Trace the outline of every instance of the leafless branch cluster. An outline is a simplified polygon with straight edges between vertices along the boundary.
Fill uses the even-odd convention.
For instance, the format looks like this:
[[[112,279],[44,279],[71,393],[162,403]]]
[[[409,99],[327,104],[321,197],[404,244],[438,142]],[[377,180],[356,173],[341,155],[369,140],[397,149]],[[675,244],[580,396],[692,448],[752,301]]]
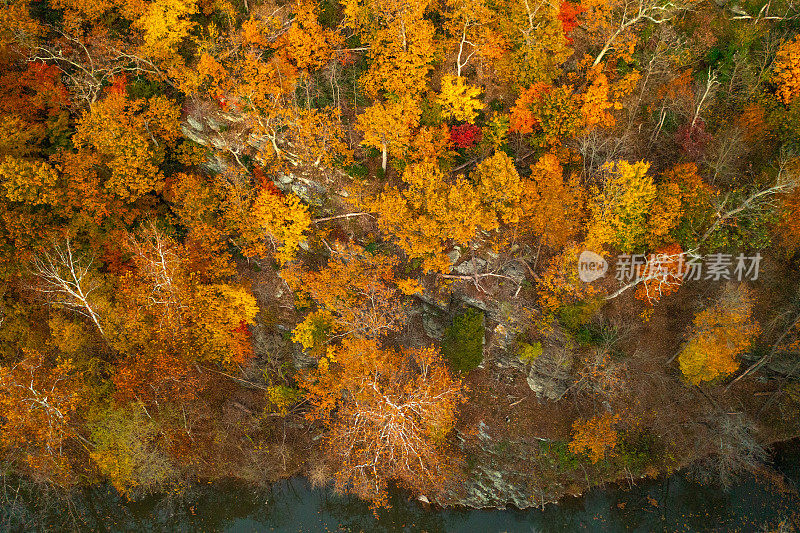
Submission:
[[[60,389],[60,384],[66,380],[67,376],[56,376],[45,386],[40,385],[36,377],[37,371],[41,370],[42,364],[41,358],[33,364],[30,360],[24,361],[4,371],[0,373],[0,389],[12,390],[16,389],[20,393],[14,396],[23,404],[27,405],[29,410],[42,412],[47,422],[46,436],[43,440],[48,455],[61,456],[66,425],[68,421],[68,413],[64,412],[62,405],[69,404],[69,397],[66,397]],[[21,368],[31,379],[14,379],[16,371]]]
[[[156,227],[153,222],[148,222],[140,232],[140,237],[130,236],[125,246],[134,254],[133,259],[138,269],[139,274],[150,284],[151,291],[148,297],[150,304],[162,310],[162,326],[166,322],[173,325],[179,323],[182,311],[187,307],[182,301],[179,283],[183,269],[183,261],[177,252],[177,244]]]
[[[44,251],[36,255],[33,259],[31,267],[33,276],[39,281],[32,288],[45,296],[51,304],[59,305],[72,310],[90,319],[98,329],[101,335],[106,337],[99,316],[92,301],[92,295],[100,286],[99,282],[90,275],[90,270],[93,264],[93,258],[85,259],[75,255],[70,239],[66,239],[63,245],[54,242],[51,250]]]
[[[631,27],[639,22],[648,21],[654,24],[662,24],[672,20],[679,10],[683,9],[683,6],[671,1],[667,2],[661,2],[650,0],[642,0],[630,1],[625,2],[618,21],[613,32],[607,39],[603,47],[595,59],[592,66],[599,64],[605,56],[613,47],[618,38]]]
[[[55,65],[65,76],[76,97],[76,101],[84,102],[88,106],[95,102],[105,86],[116,76],[123,74],[136,74],[147,73],[163,77],[163,74],[157,66],[143,57],[126,52],[116,47],[113,42],[106,39],[85,39],[65,32],[54,27],[48,27],[58,38],[48,40],[33,47],[28,54],[28,61]]]

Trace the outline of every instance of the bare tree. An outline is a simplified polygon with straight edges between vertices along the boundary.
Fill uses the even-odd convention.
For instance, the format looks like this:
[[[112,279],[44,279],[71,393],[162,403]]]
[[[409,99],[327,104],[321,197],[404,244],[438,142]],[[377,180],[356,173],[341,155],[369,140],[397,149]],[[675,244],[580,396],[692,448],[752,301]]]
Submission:
[[[767,452],[757,439],[755,424],[742,412],[722,412],[714,415],[705,425],[709,427],[710,433],[707,443],[711,445],[713,453],[699,465],[701,478],[712,480],[719,483],[724,487],[728,487],[740,473],[757,469],[767,459]]]
[[[700,258],[696,250],[685,252],[651,254],[645,258],[645,262],[636,268],[636,272],[632,272],[634,279],[606,297],[606,300],[613,299],[644,282],[646,296],[651,303],[657,302],[664,294],[672,292],[681,284],[690,261]]]
[[[799,17],[798,8],[793,1],[782,3],[783,8],[783,12],[771,12],[772,6],[772,0],[766,2],[755,16],[748,14],[739,4],[733,4],[729,6],[730,10],[733,14],[730,20],[751,20],[755,26],[763,21],[779,21],[783,22],[795,19]]]
[[[30,49],[28,53],[28,62],[40,62],[55,65],[67,79],[76,96],[76,101],[82,101],[89,105],[95,102],[105,86],[114,77],[125,73],[138,74],[144,73],[156,75],[165,80],[165,75],[157,66],[147,59],[122,51],[124,44],[105,39],[83,39],[52,27],[48,28],[58,36],[56,38],[43,41]]]
[[[457,76],[461,76],[462,71],[467,65],[477,50],[475,44],[467,39],[467,31],[469,27],[478,25],[469,21],[465,21],[463,27],[462,33],[458,49],[458,54],[456,60],[457,72]],[[465,57],[465,45],[471,48],[470,52]]]
[[[612,27],[612,31],[606,39],[602,49],[595,59],[592,66],[599,64],[607,53],[613,48],[618,38],[630,28],[639,22],[648,21],[654,24],[661,24],[670,21],[682,6],[671,1],[662,3],[657,0],[627,0],[622,7],[618,19]]]
[[[690,128],[694,128],[697,121],[700,116],[702,107],[707,100],[714,95],[716,89],[719,85],[716,72],[712,72],[710,68],[709,68],[705,87],[700,90],[696,98],[697,102],[691,123]]]
[[[99,287],[99,283],[89,275],[93,262],[93,258],[87,259],[76,257],[68,237],[62,245],[54,242],[52,250],[42,252],[34,257],[32,264],[32,274],[40,281],[32,289],[45,295],[51,303],[64,306],[90,319],[98,329],[101,335],[105,338],[105,332],[101,324],[100,318],[96,311],[96,306],[92,304],[92,295]]]
[[[178,254],[178,244],[167,236],[151,221],[143,227],[138,237],[130,236],[126,243],[126,248],[133,253],[133,260],[137,267],[140,275],[147,281],[151,288],[148,298],[150,304],[162,310],[162,323],[178,324],[183,310],[187,307],[183,302],[181,283],[184,259]]]
[[[778,174],[774,182],[769,186],[758,190],[736,205],[731,205],[731,193],[727,194],[722,198],[717,207],[716,219],[701,237],[698,246],[710,237],[714,231],[724,222],[739,214],[760,209],[776,208],[776,202],[781,195],[795,190],[800,184],[800,177],[796,168],[789,164],[792,158],[787,151],[783,150],[780,155],[778,166]]]

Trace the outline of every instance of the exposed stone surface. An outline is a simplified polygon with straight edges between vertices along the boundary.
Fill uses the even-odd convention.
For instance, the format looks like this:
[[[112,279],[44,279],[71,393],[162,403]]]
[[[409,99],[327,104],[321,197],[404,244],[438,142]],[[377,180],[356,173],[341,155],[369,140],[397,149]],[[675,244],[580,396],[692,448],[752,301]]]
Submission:
[[[485,260],[479,258],[475,259],[469,259],[457,265],[454,269],[455,272],[462,275],[471,275],[482,272],[487,263]]]
[[[443,338],[446,328],[446,323],[438,313],[430,312],[423,312],[421,319],[424,331],[431,339],[440,340]]]
[[[456,264],[459,259],[461,255],[460,251],[456,248],[446,254],[449,260],[451,265],[452,265]]]
[[[545,340],[542,347],[542,354],[533,361],[528,374],[527,382],[532,391],[540,398],[551,400],[558,400],[563,396],[568,388],[572,378],[570,372],[574,357],[566,335],[556,328]]]
[[[480,449],[477,464],[471,469],[467,478],[450,492],[441,496],[437,503],[447,506],[459,506],[473,508],[490,508],[505,509],[509,504],[521,509],[539,506],[557,499],[555,495],[550,496],[542,493],[530,484],[532,480],[529,472],[524,472],[524,468],[516,469],[514,465],[523,467],[530,458],[526,456],[513,457],[520,453],[526,453],[526,446],[519,447],[515,446],[506,448],[498,445],[498,439],[490,434],[487,426],[482,421],[478,424]],[[500,455],[512,454],[512,456],[501,459]],[[459,439],[464,440],[460,434]]]
[[[292,349],[293,363],[295,368],[301,370],[313,368],[317,365],[317,360],[305,352],[300,344],[296,343],[292,343]]]

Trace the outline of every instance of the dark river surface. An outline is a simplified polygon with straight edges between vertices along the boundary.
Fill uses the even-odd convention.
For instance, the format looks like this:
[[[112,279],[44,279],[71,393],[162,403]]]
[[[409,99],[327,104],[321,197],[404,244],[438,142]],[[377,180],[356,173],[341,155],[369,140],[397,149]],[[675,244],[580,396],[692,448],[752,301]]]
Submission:
[[[746,532],[779,531],[800,531],[800,440],[777,446],[773,455],[773,467],[783,475],[783,483],[746,474],[727,490],[695,482],[684,472],[661,479],[642,481],[632,488],[611,486],[596,489],[579,498],[569,498],[541,509],[517,510],[454,510],[426,509],[400,492],[393,495],[391,509],[380,511],[376,518],[365,503],[321,489],[312,489],[303,478],[294,478],[278,483],[267,489],[259,489],[233,484],[194,485],[177,495],[160,495],[133,502],[126,500],[107,487],[99,486],[78,491],[69,499],[55,495],[42,497],[4,487],[7,500],[0,505],[0,531],[83,531],[114,532],[128,531],[207,532],[219,531],[238,532],[273,531],[298,532],[357,531],[463,532],[468,533],[551,531],[741,531]]]

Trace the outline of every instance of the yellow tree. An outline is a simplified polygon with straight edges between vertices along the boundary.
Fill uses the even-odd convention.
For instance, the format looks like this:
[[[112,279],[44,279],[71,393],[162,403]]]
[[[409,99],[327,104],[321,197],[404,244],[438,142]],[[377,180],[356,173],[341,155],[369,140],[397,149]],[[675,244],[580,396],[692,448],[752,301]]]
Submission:
[[[682,373],[689,382],[696,384],[726,376],[734,372],[740,366],[736,357],[748,349],[759,332],[759,327],[753,318],[753,297],[750,290],[744,285],[731,284],[727,285],[715,305],[699,313],[694,320],[692,335],[689,341],[679,355],[679,362]]]
[[[609,81],[606,75],[602,72],[603,64],[599,64],[588,72],[591,81],[583,97],[583,103],[581,110],[586,127],[589,128],[596,126],[605,127],[613,126],[615,121],[613,116],[609,113],[609,109],[619,109],[623,106],[618,102],[614,103],[609,100]]]
[[[522,215],[521,202],[524,186],[512,159],[503,151],[497,150],[494,154],[478,164],[475,170],[470,177],[471,181],[477,185],[477,191],[485,211],[490,212],[486,218],[487,229],[498,226],[501,222],[508,225],[518,224]],[[498,221],[494,224],[487,222],[492,216]]]
[[[387,165],[387,156],[390,149],[394,156],[402,156],[412,139],[412,130],[418,126],[421,111],[415,100],[407,95],[397,101],[384,103],[376,102],[357,117],[357,128],[362,131],[364,136],[361,144],[381,150],[382,156],[382,167],[385,172]]]
[[[415,97],[427,87],[425,79],[434,56],[434,25],[423,17],[430,0],[401,0],[394,2],[387,2],[380,0],[344,0],[345,24],[367,37],[370,44],[368,55],[371,61],[369,71],[362,76],[361,81],[368,96],[375,98],[381,93],[392,94],[399,97],[406,96]]]
[[[494,16],[493,24],[500,30],[503,37],[509,44],[510,53],[501,55],[495,65],[503,79],[519,86],[528,86],[537,82],[549,83],[559,74],[561,65],[574,53],[569,47],[559,16],[559,3],[542,0],[527,0],[522,2],[513,0],[501,0],[493,4]]]
[[[603,185],[602,191],[596,191],[589,204],[591,212],[591,220],[588,227],[587,244],[590,248],[599,252],[607,244],[623,251],[630,252],[643,248],[646,243],[648,232],[647,218],[652,204],[656,196],[656,187],[651,176],[647,174],[650,164],[645,162],[630,163],[626,161],[619,161],[615,163],[607,163],[602,167]]]
[[[316,70],[325,65],[332,59],[334,49],[342,46],[342,37],[328,28],[324,28],[319,22],[319,11],[315,3],[307,0],[298,0],[293,7],[294,16],[289,30],[272,44],[277,53],[286,54],[291,62],[295,64],[299,69],[307,71]]]
[[[500,160],[500,156],[488,161],[479,168],[478,186],[461,174],[450,180],[433,160],[406,166],[402,180],[408,185],[402,190],[390,186],[383,194],[366,202],[367,207],[380,215],[379,226],[388,234],[393,236],[401,247],[411,258],[423,258],[423,268],[427,271],[449,272],[451,266],[445,252],[449,240],[461,245],[471,244],[475,240],[478,229],[493,231],[499,228],[499,216],[515,219],[518,206],[519,183],[505,174],[495,175],[491,173],[492,163]],[[490,179],[504,180],[515,187],[508,191],[496,190],[489,196],[483,197],[482,193],[491,188]],[[501,168],[508,169],[508,165],[500,164]]]
[[[59,176],[55,169],[45,161],[34,161],[12,157],[6,157],[0,161],[0,184],[4,188],[3,192],[8,201],[25,203],[32,206],[39,205],[58,205],[60,197],[58,186]]]
[[[478,112],[486,106],[478,99],[481,91],[479,88],[469,86],[463,77],[457,77],[447,74],[442,78],[441,92],[437,97],[437,102],[441,105],[443,118],[448,119],[452,118],[458,121],[465,122],[472,124],[477,116]]]
[[[311,225],[311,219],[307,208],[297,196],[291,193],[285,194],[278,190],[273,183],[265,178],[261,187],[254,189],[250,186],[249,177],[242,171],[231,169],[225,175],[226,180],[220,187],[222,217],[226,227],[226,232],[241,249],[243,254],[252,258],[262,258],[274,255],[282,263],[289,261],[293,258],[307,237],[307,233]]]
[[[298,250],[301,244],[306,238],[306,234],[311,224],[310,214],[305,206],[296,195],[290,194],[282,197],[268,190],[262,190],[258,195],[251,209],[251,220],[255,228],[263,233],[262,242],[267,238],[276,251],[276,257],[282,262],[290,260]]]
[[[144,43],[141,50],[145,56],[160,62],[164,62],[169,66],[176,66],[180,57],[178,49],[184,39],[187,38],[196,24],[190,17],[197,13],[197,0],[154,0],[146,4],[144,12],[134,23],[134,27],[142,31]]]
[[[497,152],[479,164],[471,176],[458,175],[453,178],[446,176],[435,160],[429,158],[406,166],[403,173],[404,189],[389,187],[380,195],[365,202],[367,207],[380,215],[378,223],[382,230],[396,239],[399,245],[410,257],[423,259],[422,267],[427,271],[449,272],[451,265],[445,253],[448,243],[478,248],[483,240],[479,231],[492,232],[499,230],[502,224],[514,227],[522,217],[523,184],[511,158],[501,151]]]
[[[213,285],[201,285],[196,288],[193,300],[187,312],[191,325],[190,335],[197,349],[196,358],[201,361],[215,362],[227,366],[235,367],[248,362],[253,355],[247,326],[252,325],[259,308],[252,294],[245,288],[227,284],[215,284]]]

